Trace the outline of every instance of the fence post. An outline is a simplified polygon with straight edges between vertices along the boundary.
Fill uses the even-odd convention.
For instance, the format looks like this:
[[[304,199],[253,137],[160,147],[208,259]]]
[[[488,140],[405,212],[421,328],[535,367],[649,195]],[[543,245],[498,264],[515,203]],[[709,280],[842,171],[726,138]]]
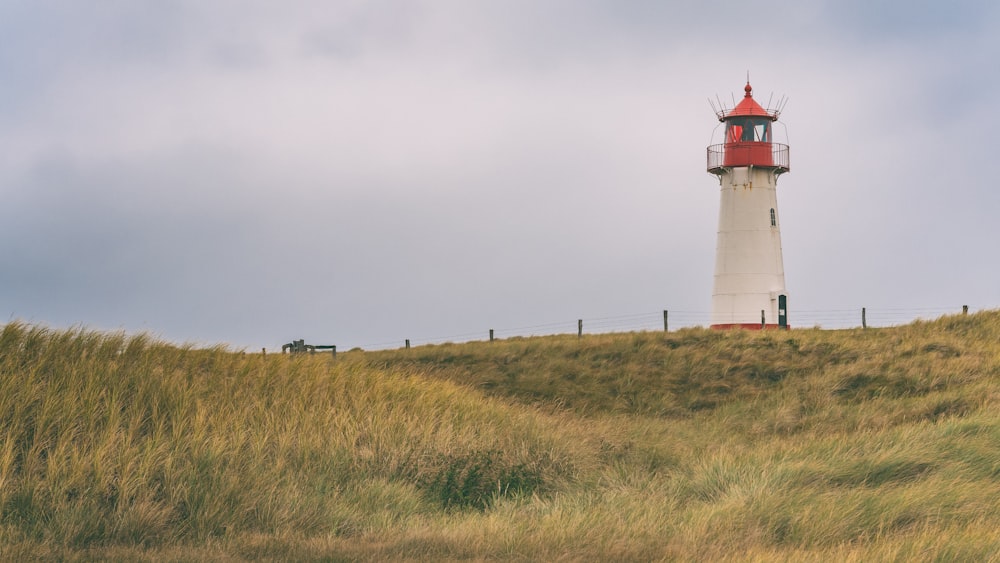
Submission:
[[[664,332],[669,332],[668,323],[668,310],[664,310],[663,312]]]
[[[262,356],[265,357],[266,357],[266,348],[262,348]]]
[[[489,329],[489,338],[490,342],[493,342],[494,340],[494,329]]]
[[[765,310],[761,310],[761,329],[765,329],[766,325]]]
[[[862,328],[865,329],[867,328],[866,317],[866,308],[862,307]]]
[[[337,349],[336,345],[334,345],[331,347],[332,353],[332,357],[335,358],[336,358],[337,354]]]
[[[583,327],[583,320],[579,318],[578,323],[578,337],[582,337]]]
[[[411,340],[407,339],[405,341],[405,348],[408,349],[410,348],[410,341]]]
[[[962,313],[963,315],[967,315],[968,313],[968,305],[963,305],[962,309],[963,309]]]

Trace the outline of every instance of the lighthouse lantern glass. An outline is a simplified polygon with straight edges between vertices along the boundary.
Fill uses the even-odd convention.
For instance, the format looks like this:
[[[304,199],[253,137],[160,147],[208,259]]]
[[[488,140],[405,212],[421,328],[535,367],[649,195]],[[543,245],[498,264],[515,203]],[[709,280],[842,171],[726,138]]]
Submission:
[[[770,119],[761,117],[758,118],[748,117],[737,118],[729,119],[727,123],[727,130],[726,135],[727,143],[746,142],[771,142],[770,129]]]

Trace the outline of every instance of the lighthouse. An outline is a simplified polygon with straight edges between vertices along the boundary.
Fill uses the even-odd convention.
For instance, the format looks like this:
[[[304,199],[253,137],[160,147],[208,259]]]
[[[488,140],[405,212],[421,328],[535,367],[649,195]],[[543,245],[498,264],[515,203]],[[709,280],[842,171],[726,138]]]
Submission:
[[[779,117],[780,109],[765,109],[754,100],[749,80],[745,87],[745,97],[729,111],[723,106],[715,113],[724,126],[724,142],[707,146],[707,170],[718,177],[720,190],[720,204],[711,315],[711,328],[745,328],[752,329],[788,327],[788,306],[784,275],[776,185],[780,175],[789,171],[789,145],[772,142],[773,126]]]

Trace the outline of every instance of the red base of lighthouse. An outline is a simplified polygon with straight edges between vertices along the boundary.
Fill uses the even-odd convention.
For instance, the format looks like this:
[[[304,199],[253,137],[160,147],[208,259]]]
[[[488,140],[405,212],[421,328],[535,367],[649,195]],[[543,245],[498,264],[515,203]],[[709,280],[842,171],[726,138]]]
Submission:
[[[772,330],[783,329],[788,330],[791,326],[783,326],[776,324],[767,324],[763,325],[759,323],[735,323],[731,324],[716,324],[710,325],[710,329],[717,330],[743,329],[750,330]]]

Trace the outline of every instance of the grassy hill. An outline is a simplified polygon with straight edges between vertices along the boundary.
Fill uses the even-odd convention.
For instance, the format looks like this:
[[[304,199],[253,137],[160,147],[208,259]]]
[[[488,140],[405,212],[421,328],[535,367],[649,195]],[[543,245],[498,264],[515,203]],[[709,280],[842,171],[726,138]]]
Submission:
[[[985,312],[888,329],[770,332],[683,330],[678,332],[532,338],[386,351],[292,357],[176,347],[145,337],[7,324],[0,332],[0,560],[36,558],[138,560],[424,560],[431,559],[598,560],[1000,560],[1000,312]]]

